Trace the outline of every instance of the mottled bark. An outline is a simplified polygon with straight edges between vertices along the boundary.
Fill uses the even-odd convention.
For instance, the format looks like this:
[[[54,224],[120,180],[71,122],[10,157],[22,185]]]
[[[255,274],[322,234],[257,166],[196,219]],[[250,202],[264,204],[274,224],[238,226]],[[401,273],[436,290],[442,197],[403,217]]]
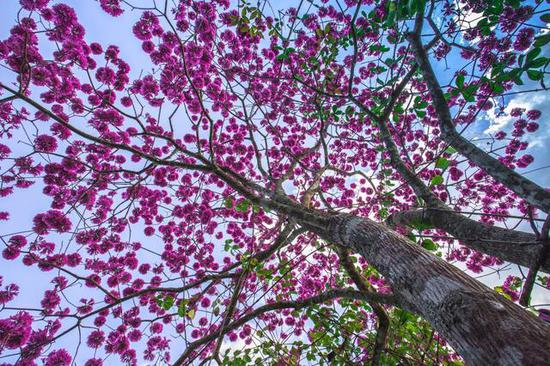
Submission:
[[[451,210],[439,209],[419,209],[395,213],[388,218],[388,223],[392,225],[409,226],[422,223],[445,231],[469,247],[485,254],[497,257],[508,262],[529,267],[537,260],[542,244],[534,234],[497,227],[473,220]],[[550,259],[546,259],[542,264],[541,270],[550,273]]]
[[[408,239],[385,226],[366,219],[350,215],[340,215],[331,217],[319,216],[319,222],[313,225],[304,223],[325,239],[350,248],[361,255],[390,281],[399,305],[405,308],[416,312],[429,322],[470,365],[544,365],[550,358],[550,326],[539,320],[533,315],[493,291],[455,267],[430,253]]]
[[[538,271],[542,269],[543,266],[548,260],[550,252],[550,242],[549,238],[550,230],[550,216],[548,216],[545,221],[540,232],[539,232],[534,228],[537,233],[537,237],[542,244],[536,259],[532,264],[529,270],[527,277],[523,286],[519,302],[523,306],[529,306],[531,294],[535,283]]]
[[[520,174],[516,172],[469,141],[456,131],[449,107],[439,83],[432,68],[427,54],[422,44],[418,33],[410,33],[408,38],[414,52],[416,60],[429,91],[432,99],[433,105],[437,114],[442,137],[444,141],[453,147],[461,154],[465,156],[492,177],[532,205],[547,213],[550,213],[550,192]]]

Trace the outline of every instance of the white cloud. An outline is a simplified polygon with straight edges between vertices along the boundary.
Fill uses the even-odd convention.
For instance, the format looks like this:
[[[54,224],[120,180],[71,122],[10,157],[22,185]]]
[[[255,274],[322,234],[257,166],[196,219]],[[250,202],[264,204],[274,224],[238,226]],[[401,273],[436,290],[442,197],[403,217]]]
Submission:
[[[492,108],[486,114],[490,122],[490,126],[484,131],[489,134],[497,132],[506,129],[515,118],[510,116],[510,111],[516,108],[521,108],[526,110],[537,109],[537,107],[543,104],[547,100],[547,96],[539,95],[533,95],[523,94],[509,101],[509,102],[503,112],[500,108]]]
[[[511,124],[516,118],[510,116],[510,111],[515,108],[521,108],[527,111],[534,109],[542,111],[542,119],[538,121],[541,126],[541,130],[534,134],[530,134],[526,135],[527,140],[530,144],[531,147],[542,146],[545,140],[550,137],[550,131],[543,129],[545,123],[543,119],[550,114],[550,95],[538,93],[539,94],[527,93],[518,96],[510,100],[503,111],[494,107],[486,113],[486,116],[489,121],[489,126],[484,132],[487,134],[493,134],[499,131],[507,131],[512,127]]]

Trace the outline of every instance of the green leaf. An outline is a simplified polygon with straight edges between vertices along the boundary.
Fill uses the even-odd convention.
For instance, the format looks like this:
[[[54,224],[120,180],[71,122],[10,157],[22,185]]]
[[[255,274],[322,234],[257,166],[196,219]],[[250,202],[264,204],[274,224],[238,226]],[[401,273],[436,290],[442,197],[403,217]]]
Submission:
[[[511,296],[505,292],[502,286],[497,286],[493,289],[498,293],[499,293],[505,297],[510,300],[512,300]]]
[[[232,239],[228,239],[226,240],[225,241],[224,249],[226,252],[230,252],[232,249],[231,243],[234,241]]]
[[[422,243],[422,246],[426,249],[432,251],[434,251],[438,249],[439,248],[438,244],[429,239],[424,239]]]
[[[539,57],[531,62],[529,65],[530,68],[539,68],[544,66],[548,63],[549,59],[544,57]]]
[[[491,27],[492,25],[487,18],[483,18],[478,22],[477,26],[479,29],[482,35],[486,36],[490,34],[491,32]]]
[[[433,185],[433,186],[442,184],[444,181],[443,177],[440,175],[435,175],[431,180],[431,185]]]
[[[464,84],[465,78],[464,74],[458,74],[456,78],[456,84],[459,89],[462,89]]]
[[[238,203],[235,207],[235,210],[238,212],[247,212],[250,205],[250,202],[247,200],[242,200],[242,201]]]
[[[448,146],[444,152],[448,154],[452,154],[451,155],[457,152],[456,149],[455,150],[452,146]]]
[[[449,165],[449,160],[443,157],[439,157],[436,162],[435,167],[441,169],[447,169]]]
[[[544,76],[544,74],[542,71],[536,70],[528,70],[527,72],[528,78],[534,81],[541,80],[542,80]]]
[[[155,299],[156,302],[158,306],[162,307],[163,303],[163,300],[161,295],[158,295]]]
[[[517,85],[522,85],[524,84],[520,76],[521,74],[516,75],[518,76],[513,77],[514,83]]]
[[[504,87],[501,84],[497,83],[493,83],[491,86],[492,91],[496,94],[499,94],[503,92],[504,91]]]
[[[418,117],[421,118],[425,117],[426,116],[426,112],[424,111],[417,110],[415,111]]]
[[[256,214],[260,212],[260,207],[258,205],[254,204],[253,204],[252,208],[253,212],[254,213]]]
[[[547,34],[541,35],[535,38],[534,47],[541,47],[549,43],[550,41],[550,33],[545,33]]]
[[[388,52],[390,49],[389,47],[382,45],[378,44],[374,44],[370,46],[369,45],[369,50],[374,52],[379,51],[382,53]]]
[[[505,65],[501,63],[496,63],[492,68],[491,72],[491,76],[494,77],[500,74],[501,74],[505,67]]]
[[[542,51],[540,47],[536,47],[529,51],[526,56],[526,65],[528,64],[536,58],[541,52]]]
[[[420,109],[424,109],[428,106],[428,102],[427,101],[423,101],[417,105],[417,108]]]
[[[543,22],[550,23],[550,13],[545,13],[547,14],[543,14],[540,18]]]
[[[169,295],[167,295],[164,299],[163,303],[162,304],[162,308],[165,310],[169,310],[172,306],[174,304],[174,300],[175,300],[173,296]]]
[[[473,95],[474,93],[477,89],[477,85],[472,84],[465,88],[462,92],[462,94],[465,100],[469,102],[474,102],[475,100],[474,96]]]
[[[233,201],[232,197],[226,197],[224,200],[224,206],[229,209],[233,207]]]
[[[518,61],[518,66],[521,66],[522,65],[525,58],[525,54],[521,54],[520,56],[519,54]]]
[[[186,311],[187,301],[182,299],[178,307],[178,314],[180,317],[184,317],[186,315]]]
[[[500,15],[502,12],[504,8],[504,4],[500,1],[495,1],[488,7],[486,13],[492,14],[495,15]]]

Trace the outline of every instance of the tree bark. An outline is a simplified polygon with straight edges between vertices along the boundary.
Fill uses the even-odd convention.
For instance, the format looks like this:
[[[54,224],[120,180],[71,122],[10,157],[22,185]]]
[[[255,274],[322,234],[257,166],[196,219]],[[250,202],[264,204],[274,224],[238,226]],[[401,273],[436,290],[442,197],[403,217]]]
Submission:
[[[524,232],[497,227],[473,220],[453,211],[444,209],[423,209],[404,211],[393,214],[387,220],[390,225],[409,226],[415,223],[423,223],[445,231],[471,248],[488,255],[494,256],[508,262],[529,267],[536,261],[543,245],[541,241],[538,241],[536,235]],[[543,262],[541,269],[550,274],[550,258]]]
[[[350,248],[361,255],[383,275],[390,281],[399,305],[406,309],[416,312],[429,322],[470,365],[544,365],[550,360],[550,327],[525,310],[496,293],[450,264],[432,254],[386,226],[367,219],[351,215],[338,215],[330,217],[319,215],[317,222],[308,221],[302,223],[325,239]]]

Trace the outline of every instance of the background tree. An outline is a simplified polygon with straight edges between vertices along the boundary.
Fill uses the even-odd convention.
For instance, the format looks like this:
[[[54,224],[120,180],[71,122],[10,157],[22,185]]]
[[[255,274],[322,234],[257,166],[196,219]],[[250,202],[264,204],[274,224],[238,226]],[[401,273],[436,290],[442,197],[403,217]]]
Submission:
[[[534,158],[524,152],[542,114],[538,110],[505,109],[511,95],[543,92],[548,59],[543,55],[550,38],[545,31],[550,9],[543,1],[300,1],[281,9],[268,2],[138,1],[101,0],[92,4],[112,16],[112,26],[129,25],[143,52],[140,56],[124,53],[124,45],[100,44],[79,20],[78,11],[61,1],[21,0],[17,19],[0,48],[2,66],[0,106],[2,175],[0,193],[7,203],[22,205],[24,193],[50,206],[20,223],[10,217],[10,207],[0,215],[13,227],[27,224],[25,231],[11,229],[2,236],[4,259],[21,264],[17,273],[2,273],[9,280],[1,292],[0,352],[8,364],[87,365],[147,362],[176,365],[199,364],[456,364],[489,365],[544,364],[549,358],[550,327],[528,307],[534,285],[548,286],[548,243],[550,192],[521,172]],[[526,277],[510,276],[494,292],[471,275],[501,266],[505,261],[530,268]],[[37,304],[28,302],[15,277],[26,275],[26,266],[45,272],[37,279],[49,283]],[[504,129],[477,139],[489,114],[500,109],[515,121],[510,137]],[[541,85],[522,87],[528,79]],[[460,268],[448,262],[465,262]]]

